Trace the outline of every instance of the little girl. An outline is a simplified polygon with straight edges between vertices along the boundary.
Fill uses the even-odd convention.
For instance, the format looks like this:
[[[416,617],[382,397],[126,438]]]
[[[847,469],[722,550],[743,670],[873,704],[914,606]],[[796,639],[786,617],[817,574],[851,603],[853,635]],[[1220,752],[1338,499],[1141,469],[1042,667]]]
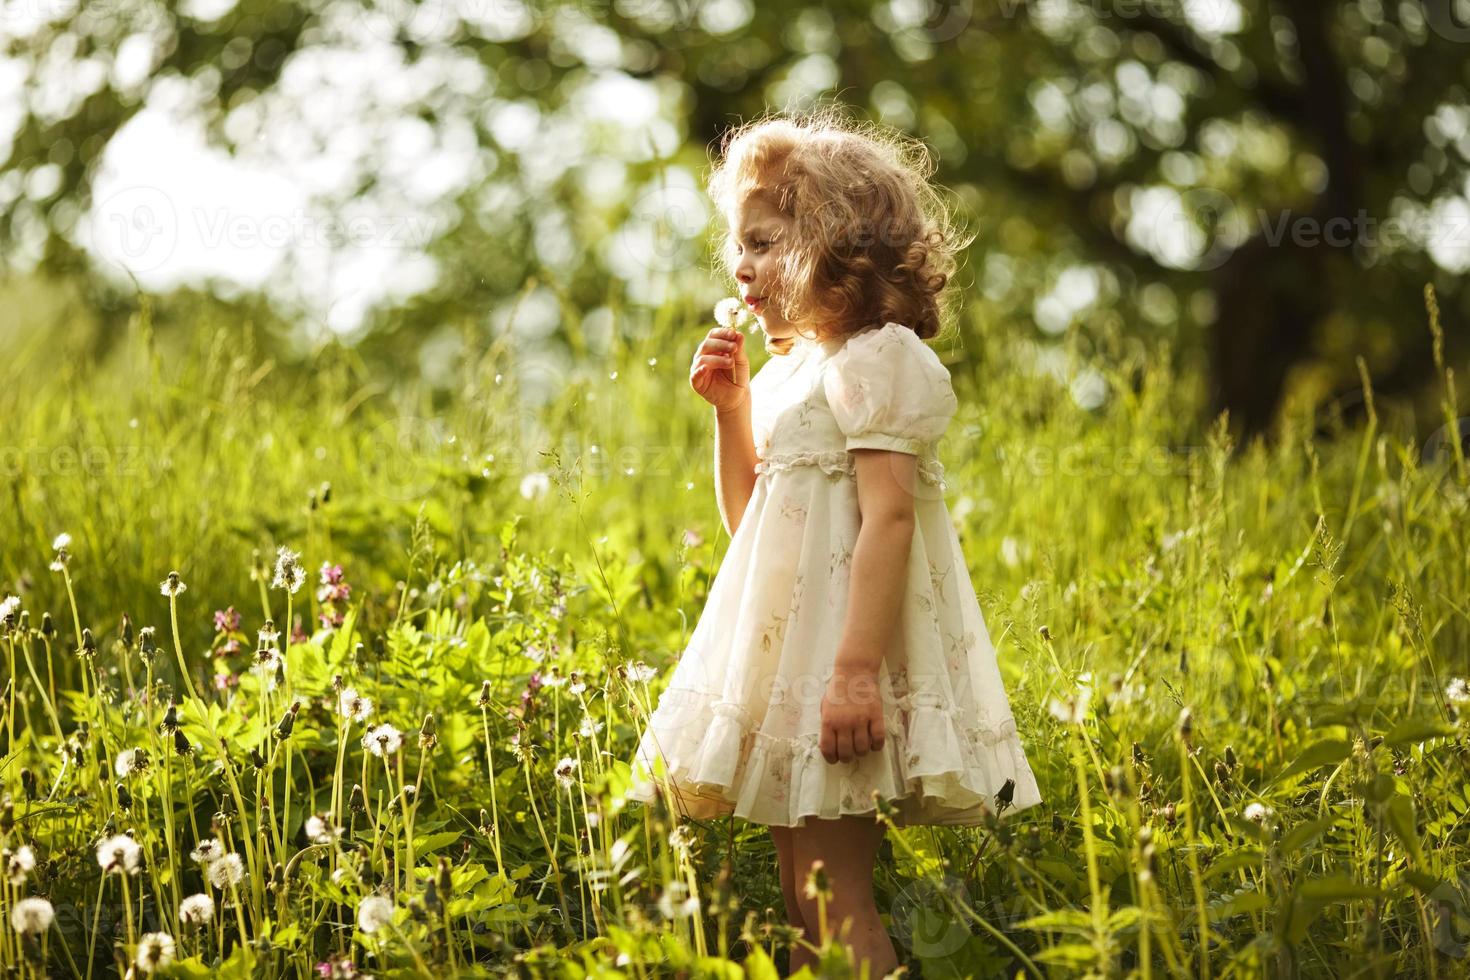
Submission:
[[[946,483],[934,448],[958,408],[948,370],[925,342],[940,329],[942,296],[960,246],[929,178],[932,165],[921,144],[844,121],[831,110],[750,122],[726,137],[709,192],[730,225],[722,259],[759,324],[771,356],[753,378],[742,333],[725,325],[711,330],[699,344],[691,365],[690,386],[716,409],[716,494],[731,541],[693,634],[643,732],[634,762],[632,799],[650,803],[660,793],[688,819],[732,815],[771,826],[789,920],[816,941],[817,905],[802,887],[814,861],[823,861],[834,893],[827,912],[834,929],[850,918],[849,946],[877,977],[896,969],[897,957],[876,910],[871,877],[885,825],[876,818],[875,795],[893,804],[896,824],[979,824],[990,814],[1039,804],[1039,790],[1020,743],[984,620],[944,498]],[[815,960],[805,948],[792,951],[791,972]]]

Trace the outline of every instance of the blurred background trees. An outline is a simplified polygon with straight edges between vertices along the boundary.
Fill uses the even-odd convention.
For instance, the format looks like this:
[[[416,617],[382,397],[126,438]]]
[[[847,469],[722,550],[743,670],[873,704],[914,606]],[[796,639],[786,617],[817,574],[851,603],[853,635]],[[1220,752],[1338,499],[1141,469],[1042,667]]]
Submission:
[[[11,346],[63,344],[93,360],[105,358],[140,290],[154,294],[159,336],[187,330],[204,309],[265,327],[283,364],[301,363],[325,343],[353,344],[366,361],[435,381],[454,360],[502,335],[525,341],[523,369],[547,383],[657,314],[688,320],[691,350],[714,299],[730,291],[707,257],[715,221],[701,192],[704,171],[725,127],[761,112],[831,97],[925,140],[939,158],[938,176],[978,235],[960,275],[970,329],[1014,331],[1049,344],[1068,332],[1136,335],[1200,370],[1203,416],[1227,409],[1238,435],[1267,432],[1287,398],[1355,406],[1361,355],[1380,393],[1413,405],[1432,377],[1422,286],[1436,285],[1453,362],[1467,356],[1465,270],[1470,267],[1469,3],[1304,0],[1288,5],[1228,0],[901,0],[757,5],[749,0],[447,0],[360,2],[6,2],[0,24],[0,233],[4,242],[0,333]]]

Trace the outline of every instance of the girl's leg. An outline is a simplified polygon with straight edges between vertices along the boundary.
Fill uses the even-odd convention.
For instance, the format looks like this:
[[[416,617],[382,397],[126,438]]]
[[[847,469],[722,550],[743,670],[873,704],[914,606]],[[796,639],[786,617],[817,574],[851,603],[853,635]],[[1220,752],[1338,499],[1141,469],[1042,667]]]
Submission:
[[[875,861],[886,827],[871,815],[847,815],[829,821],[808,816],[805,827],[792,828],[798,895],[804,921],[812,925],[808,931],[814,944],[821,945],[824,937],[816,935],[819,921],[817,900],[805,896],[805,881],[815,860],[823,861],[833,895],[827,906],[827,928],[832,935],[839,935],[844,919],[851,922],[847,943],[852,953],[854,966],[861,975],[863,961],[868,960],[869,977],[878,980],[898,967],[895,949],[877,911],[872,882]]]
[[[770,829],[779,861],[780,880],[789,926],[807,931],[809,940],[811,930],[807,929],[798,897],[800,888],[797,878],[792,832],[794,828],[771,825]],[[804,963],[814,963],[816,958],[797,944],[792,945],[788,973],[796,973]]]

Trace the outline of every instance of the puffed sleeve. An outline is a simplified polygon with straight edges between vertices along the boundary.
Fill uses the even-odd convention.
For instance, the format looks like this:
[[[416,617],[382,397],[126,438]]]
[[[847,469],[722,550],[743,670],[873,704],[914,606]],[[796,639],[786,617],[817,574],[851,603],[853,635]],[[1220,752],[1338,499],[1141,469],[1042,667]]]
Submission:
[[[908,327],[891,321],[878,329],[869,329],[848,339],[826,364],[823,382],[828,404],[846,440],[846,449],[873,448],[917,455],[943,434],[958,408],[949,372],[935,352]]]

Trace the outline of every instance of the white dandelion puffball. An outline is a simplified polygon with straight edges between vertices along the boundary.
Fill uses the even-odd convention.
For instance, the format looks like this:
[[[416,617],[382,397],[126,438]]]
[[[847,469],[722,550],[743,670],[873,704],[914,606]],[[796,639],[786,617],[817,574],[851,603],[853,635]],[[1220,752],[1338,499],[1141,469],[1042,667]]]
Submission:
[[[384,723],[368,731],[362,738],[362,746],[374,754],[381,757],[393,754],[402,746],[402,733],[392,725]]]
[[[183,899],[179,908],[179,915],[182,922],[194,926],[208,925],[212,922],[214,914],[214,902],[209,894],[199,893]]]
[[[236,886],[244,879],[244,868],[243,861],[237,853],[227,853],[208,864],[208,874],[211,882],[216,888],[224,889]]]
[[[362,723],[371,715],[373,708],[373,703],[370,698],[359,695],[355,688],[347,687],[341,692],[339,703],[339,713],[353,722]]]
[[[278,550],[272,583],[272,588],[283,588],[294,594],[299,590],[306,580],[306,571],[300,563],[300,554],[282,546]]]
[[[373,895],[364,899],[358,907],[358,924],[360,929],[367,933],[373,933],[391,923],[394,911],[392,900],[380,895]]]
[[[202,842],[191,852],[191,858],[198,863],[207,865],[220,857],[225,853],[222,843],[217,839],[210,839]]]
[[[1464,678],[1453,678],[1444,690],[1447,701],[1456,706],[1460,706],[1470,703],[1470,686]]]
[[[123,750],[116,756],[114,769],[118,777],[125,778],[143,770],[147,765],[147,755],[137,748],[129,748]]]
[[[328,844],[340,837],[343,831],[342,827],[332,823],[329,814],[316,814],[306,820],[304,828],[306,835],[314,844]]]
[[[133,838],[125,834],[120,834],[106,839],[97,845],[96,854],[97,860],[104,874],[114,871],[137,874],[141,847]]]
[[[0,621],[13,617],[19,612],[21,605],[21,601],[18,596],[12,595],[8,595],[4,600],[0,600]]]
[[[24,884],[30,871],[35,868],[35,858],[32,849],[27,845],[23,845],[14,852],[9,854],[5,862],[5,873],[10,884],[18,888]]]
[[[151,974],[171,963],[175,953],[175,942],[170,934],[162,932],[145,933],[140,939],[136,959],[136,966],[145,973]]]
[[[529,500],[541,497],[549,490],[551,485],[549,476],[543,472],[533,472],[525,475],[520,482],[519,491],[522,497]]]
[[[38,935],[46,932],[50,927],[54,917],[54,911],[50,902],[44,898],[29,897],[16,902],[11,912],[11,923],[15,931],[22,934]]]
[[[735,329],[750,319],[750,311],[746,303],[737,297],[728,297],[719,301],[714,308],[714,317],[719,324],[728,328]]]
[[[564,757],[558,761],[555,770],[555,776],[559,784],[564,788],[571,788],[574,784],[574,777],[579,761],[570,757]]]
[[[1261,824],[1265,823],[1273,816],[1274,812],[1270,807],[1258,802],[1252,802],[1246,806],[1243,812],[1245,819]]]

